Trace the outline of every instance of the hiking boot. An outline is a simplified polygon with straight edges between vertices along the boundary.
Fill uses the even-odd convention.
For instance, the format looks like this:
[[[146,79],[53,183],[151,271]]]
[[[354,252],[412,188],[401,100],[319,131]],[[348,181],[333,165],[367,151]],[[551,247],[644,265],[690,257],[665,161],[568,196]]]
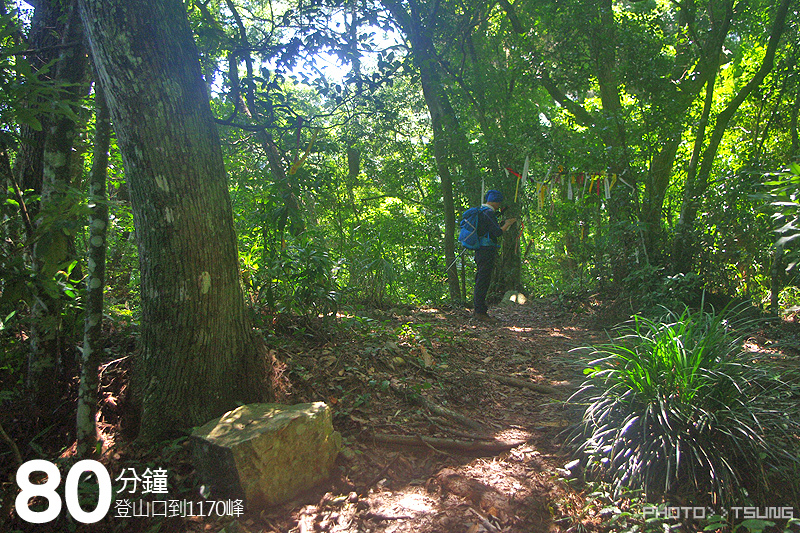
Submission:
[[[475,319],[481,322],[489,323],[494,324],[499,322],[497,318],[492,317],[485,313],[475,313],[473,316]]]

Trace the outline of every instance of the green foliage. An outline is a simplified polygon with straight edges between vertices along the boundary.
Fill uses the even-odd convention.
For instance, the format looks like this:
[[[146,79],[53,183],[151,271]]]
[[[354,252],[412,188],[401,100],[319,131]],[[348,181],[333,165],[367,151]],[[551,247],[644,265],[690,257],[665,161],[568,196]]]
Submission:
[[[655,266],[649,263],[644,263],[637,266],[623,281],[626,292],[637,300],[637,310],[643,314],[659,313],[665,308],[679,308],[683,305],[696,304],[701,297],[703,289],[703,282],[699,275],[693,272],[667,275],[664,267]]]
[[[35,97],[52,96],[52,91],[48,86],[41,83],[39,76],[46,73],[46,68],[38,73],[34,72],[29,61],[23,56],[14,55],[24,48],[23,44],[16,42],[20,29],[15,15],[2,12],[0,16],[0,119],[5,126],[16,123],[24,124],[37,131],[42,130],[42,124],[38,117],[44,110],[44,100]],[[29,101],[28,105],[21,105],[24,101]],[[7,135],[7,131],[2,132]]]
[[[359,243],[355,246],[355,251],[360,252],[350,258],[348,262],[349,274],[348,295],[351,302],[377,308],[384,307],[389,304],[389,292],[395,280],[395,271],[393,263],[389,260],[381,242],[378,240]]]
[[[19,334],[24,325],[20,320],[20,315],[16,310],[0,318],[0,343],[4,348],[0,353],[0,405],[19,399],[22,395],[23,387],[23,368],[25,360],[24,353],[26,347]]]
[[[37,318],[37,324],[43,336],[51,338],[62,335],[72,340],[83,330],[79,322],[82,317],[82,294],[81,277],[82,265],[71,246],[74,239],[85,227],[85,222],[80,218],[87,208],[80,202],[81,190],[66,185],[60,192],[58,200],[47,206],[37,214],[31,235],[16,241],[9,239],[0,251],[0,315],[18,316],[14,327],[7,326],[6,332],[24,330],[22,315],[30,310],[37,299],[45,302],[52,312]],[[11,235],[16,234],[9,218],[3,226]],[[32,249],[36,251],[36,265],[32,264],[28,255]],[[28,194],[22,199],[26,203],[32,203],[37,198]],[[8,338],[8,345],[16,345],[19,340]],[[21,352],[17,356],[24,358]]]
[[[649,497],[667,493],[712,494],[715,502],[726,504],[748,501],[747,494],[763,497],[774,479],[782,479],[787,487],[797,487],[798,457],[791,442],[800,431],[800,414],[794,396],[798,388],[784,381],[764,363],[741,349],[741,338],[732,327],[745,325],[736,312],[690,311],[686,309],[680,314],[669,312],[659,322],[636,316],[610,343],[591,348],[593,359],[585,372],[589,377],[571,400],[585,406],[583,419],[572,439],[587,456],[590,470],[611,481],[617,493],[627,486],[644,489]]]
[[[338,307],[338,293],[333,264],[327,251],[316,240],[309,240],[304,242],[290,245],[276,253],[267,269],[268,279],[262,287],[263,300],[266,305],[278,312],[301,316],[308,325],[320,319],[327,321],[334,317]]]
[[[760,172],[742,171],[734,174],[720,176],[706,194],[699,237],[700,245],[697,261],[697,272],[709,290],[735,296],[758,300],[769,287],[768,274],[772,255],[769,217],[762,210],[763,203],[757,194],[762,188]]]
[[[800,310],[800,287],[794,286],[789,286],[782,289],[778,294],[778,305],[780,309],[783,309],[789,312],[795,312]]]
[[[779,237],[776,242],[776,246],[783,247],[787,258],[789,262],[787,270],[794,270],[800,260],[800,234],[800,165],[793,163],[785,171],[770,176],[765,185],[768,189],[768,195],[775,225]]]
[[[80,105],[64,94],[72,88],[62,82],[53,80],[55,62],[51,62],[34,68],[30,59],[34,55],[22,53],[29,47],[25,38],[22,18],[29,17],[30,13],[20,17],[16,12],[8,13],[3,9],[0,13],[0,125],[0,141],[4,147],[13,144],[19,133],[19,127],[26,126],[35,131],[42,131],[43,127],[42,118],[46,116],[65,116],[77,122]],[[25,11],[18,4],[18,10]]]
[[[662,533],[669,530],[668,521],[661,518],[664,514],[657,516],[652,510],[660,508],[650,503],[643,496],[640,490],[630,490],[624,489],[616,493],[607,482],[589,481],[584,488],[586,493],[582,508],[577,511],[578,516],[582,519],[590,517],[600,517],[602,526],[608,530],[623,533]],[[568,482],[573,483],[575,479],[569,479]]]

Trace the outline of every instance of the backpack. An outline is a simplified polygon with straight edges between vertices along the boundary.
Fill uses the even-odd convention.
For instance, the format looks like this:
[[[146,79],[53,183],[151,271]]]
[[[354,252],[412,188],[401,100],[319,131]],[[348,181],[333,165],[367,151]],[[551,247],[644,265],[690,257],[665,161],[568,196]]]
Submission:
[[[458,240],[466,249],[476,250],[482,246],[486,246],[486,237],[481,238],[478,234],[478,221],[481,212],[491,208],[483,206],[469,208],[463,213],[460,225],[460,230]]]

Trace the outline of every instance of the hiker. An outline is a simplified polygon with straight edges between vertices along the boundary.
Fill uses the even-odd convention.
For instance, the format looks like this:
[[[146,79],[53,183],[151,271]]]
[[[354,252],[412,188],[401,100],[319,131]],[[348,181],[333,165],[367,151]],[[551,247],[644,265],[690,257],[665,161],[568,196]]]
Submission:
[[[474,318],[481,321],[494,322],[497,320],[487,314],[488,308],[485,301],[488,291],[498,246],[497,239],[517,220],[514,218],[506,219],[501,226],[497,221],[497,211],[503,201],[503,196],[500,191],[492,189],[485,194],[485,202],[482,207],[488,207],[488,209],[480,209],[478,218],[477,233],[480,245],[475,251],[476,273],[474,291]]]

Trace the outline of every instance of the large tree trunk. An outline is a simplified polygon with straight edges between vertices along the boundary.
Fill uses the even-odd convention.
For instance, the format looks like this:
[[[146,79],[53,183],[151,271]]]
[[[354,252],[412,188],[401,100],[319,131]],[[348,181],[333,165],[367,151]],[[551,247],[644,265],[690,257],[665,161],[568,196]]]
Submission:
[[[617,41],[616,29],[611,0],[604,0],[595,5],[597,12],[597,25],[590,31],[592,51],[594,58],[602,105],[601,131],[606,132],[602,136],[607,147],[609,172],[625,176],[625,180],[635,189],[621,186],[608,202],[609,218],[609,233],[611,268],[614,284],[619,285],[630,274],[632,266],[631,258],[635,249],[638,245],[633,224],[640,214],[637,212],[638,192],[636,185],[637,175],[628,172],[631,168],[625,121],[618,78],[615,45]]]
[[[643,245],[648,255],[653,251],[659,250],[663,241],[663,207],[672,174],[674,161],[680,144],[682,131],[666,132],[666,138],[661,140],[660,146],[656,148],[651,160],[645,184],[645,194],[640,218],[643,224]]]
[[[420,68],[423,92],[431,117],[434,135],[434,155],[441,182],[444,207],[445,232],[444,243],[445,259],[447,266],[447,276],[450,299],[454,301],[458,301],[460,293],[457,269],[455,263],[455,241],[454,237],[456,225],[455,216],[455,206],[453,194],[453,182],[448,159],[448,133],[445,128],[446,107],[450,107],[437,76],[432,71],[432,66],[424,66]],[[451,107],[448,112],[454,113]]]
[[[130,187],[140,262],[142,311],[141,350],[135,367],[134,398],[141,407],[140,437],[149,441],[203,423],[242,402],[258,401],[271,395],[265,380],[268,365],[247,318],[240,281],[237,246],[222,154],[184,4],[179,0],[79,0],[95,65],[109,105]]]

